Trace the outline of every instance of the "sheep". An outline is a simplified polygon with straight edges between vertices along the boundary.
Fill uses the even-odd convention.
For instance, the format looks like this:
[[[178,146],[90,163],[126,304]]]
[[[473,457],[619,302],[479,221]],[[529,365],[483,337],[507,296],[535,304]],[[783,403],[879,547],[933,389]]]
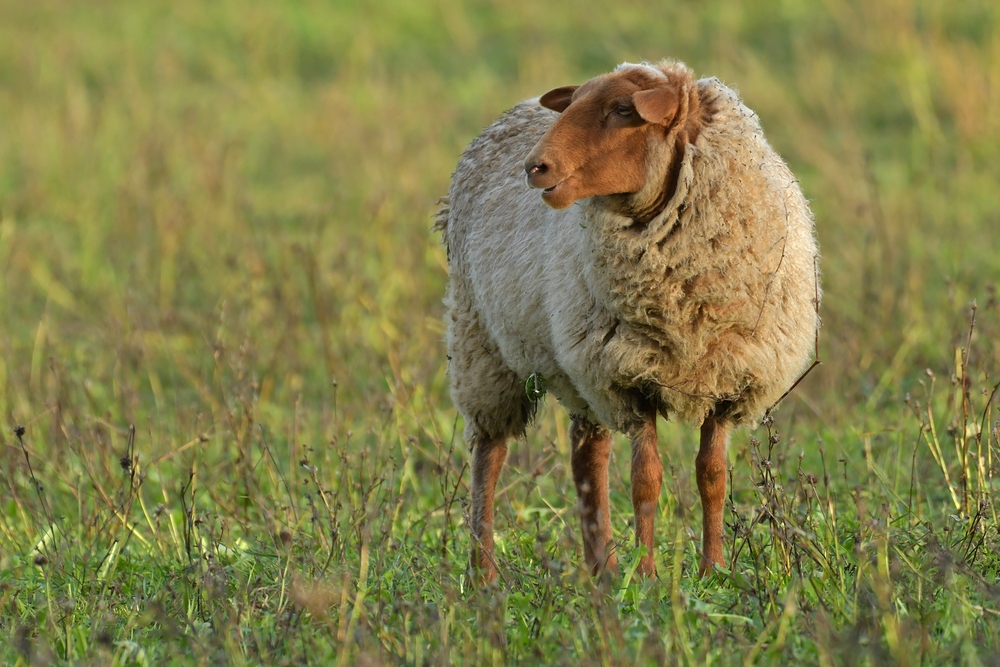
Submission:
[[[700,448],[694,463],[704,518],[700,574],[724,564],[722,542],[728,442],[733,427],[756,423],[794,384],[810,361],[819,328],[818,250],[811,211],[791,171],[766,141],[757,116],[718,78],[696,80],[684,63],[664,61],[656,65],[626,63],[579,86],[564,86],[515,106],[473,140],[461,157],[437,222],[447,251],[450,275],[445,301],[451,394],[466,423],[465,436],[472,451],[470,528],[473,542],[470,566],[478,583],[489,584],[497,578],[493,533],[495,487],[512,437],[522,437],[536,409],[538,379],[570,411],[571,468],[578,495],[585,563],[593,574],[618,569],[609,517],[608,470],[612,430],[627,434],[631,441],[631,488],[636,544],[645,547],[636,570],[643,576],[655,576],[654,517],[663,476],[655,429],[658,414],[700,424]]]

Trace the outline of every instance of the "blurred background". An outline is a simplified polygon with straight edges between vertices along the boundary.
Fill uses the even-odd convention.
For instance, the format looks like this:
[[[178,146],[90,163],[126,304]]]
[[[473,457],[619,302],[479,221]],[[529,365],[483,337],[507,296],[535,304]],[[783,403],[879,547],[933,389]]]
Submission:
[[[368,649],[417,665],[431,646],[444,661],[472,662],[510,639],[511,655],[565,662],[569,645],[594,662],[596,639],[638,655],[645,636],[660,633],[695,664],[757,653],[771,641],[775,664],[810,663],[843,649],[845,665],[867,650],[872,662],[946,663],[996,655],[996,505],[991,505],[1000,432],[992,406],[1000,363],[1000,3],[992,0],[728,0],[599,3],[592,0],[148,1],[0,0],[0,583],[0,624],[18,645],[0,651],[9,663],[49,645],[63,658],[132,656],[143,641],[154,661],[192,654],[204,663],[299,663],[339,652],[342,665]],[[680,573],[697,562],[698,500],[691,473],[697,432],[688,426],[661,422],[661,452],[668,472],[657,521],[663,586],[624,585],[610,614],[595,614],[588,584],[573,584],[579,555],[565,413],[549,401],[503,474],[497,525],[499,552],[513,583],[506,611],[482,616],[461,583],[469,546],[463,519],[468,453],[448,394],[441,314],[448,266],[432,220],[462,149],[506,108],[558,86],[582,82],[622,62],[674,58],[739,90],[811,199],[823,256],[822,363],[784,403],[774,426],[735,435],[729,523],[735,578],[710,582]],[[612,467],[612,521],[620,550],[631,544],[627,443],[620,443]],[[804,653],[780,653],[797,605],[789,641]],[[325,582],[307,591],[297,577]]]
[[[801,389],[820,412],[833,415],[898,387],[939,358],[950,364],[952,338],[967,327],[967,305],[994,306],[1000,267],[1000,36],[1000,8],[992,1],[891,0],[631,2],[609,11],[604,3],[489,1],[75,3],[46,0],[0,3],[0,407],[5,420],[31,422],[62,391],[83,392],[98,410],[127,421],[150,409],[175,413],[218,400],[207,389],[220,359],[254,383],[262,405],[307,391],[328,402],[335,377],[344,409],[361,414],[391,391],[420,392],[448,411],[440,313],[447,266],[431,221],[462,148],[505,108],[558,85],[581,82],[624,61],[682,59],[700,75],[718,77],[739,90],[811,198],[823,255],[823,364]]]

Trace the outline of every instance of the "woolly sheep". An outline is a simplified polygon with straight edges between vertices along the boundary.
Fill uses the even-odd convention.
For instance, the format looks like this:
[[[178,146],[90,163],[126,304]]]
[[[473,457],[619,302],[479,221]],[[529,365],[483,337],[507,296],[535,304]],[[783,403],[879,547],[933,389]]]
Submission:
[[[641,575],[654,575],[653,520],[662,480],[655,425],[657,414],[702,424],[695,472],[703,506],[702,571],[723,562],[722,539],[729,434],[734,426],[754,423],[795,384],[809,361],[818,329],[818,252],[810,209],[792,173],[766,141],[756,115],[716,78],[697,80],[683,63],[665,61],[656,65],[627,63],[580,86],[567,86],[517,105],[479,135],[462,154],[438,222],[449,257],[447,339],[452,397],[466,421],[466,436],[473,453],[471,494],[472,568],[481,583],[496,580],[493,534],[494,492],[510,438],[522,436],[536,408],[525,381],[541,379],[571,413],[572,471],[578,494],[586,563],[592,572],[617,569],[608,506],[608,464],[612,429],[630,435],[632,451],[631,487],[637,543],[646,547],[637,567]]]

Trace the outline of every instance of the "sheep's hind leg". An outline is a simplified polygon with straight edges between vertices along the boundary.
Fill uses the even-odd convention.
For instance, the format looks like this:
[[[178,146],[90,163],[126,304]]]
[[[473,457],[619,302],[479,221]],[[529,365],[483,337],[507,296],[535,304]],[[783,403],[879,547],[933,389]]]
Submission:
[[[471,568],[478,584],[487,584],[495,581],[497,573],[494,549],[493,521],[494,517],[495,488],[508,451],[506,438],[478,438],[473,442],[472,485],[471,493],[472,499],[471,520],[472,542]]]
[[[506,365],[498,348],[474,308],[468,283],[462,276],[462,270],[453,265],[453,279],[449,289],[449,308],[448,349],[452,399],[466,419],[465,436],[472,449],[471,513],[469,519],[472,536],[471,568],[474,580],[478,583],[494,582],[497,576],[493,532],[495,487],[507,453],[507,440],[522,435],[536,408],[523,388],[525,381]]]
[[[578,496],[585,559],[590,572],[595,575],[602,571],[617,571],[617,560],[613,547],[609,508],[608,467],[611,445],[610,431],[579,416],[574,416],[570,429],[572,472]]]
[[[721,420],[709,417],[704,422],[701,428],[700,449],[696,459],[696,471],[703,512],[703,551],[699,569],[700,575],[704,575],[715,563],[724,567],[722,544],[724,503],[726,491],[727,451],[731,425]]]
[[[646,552],[640,559],[637,570],[642,576],[657,576],[653,552],[654,519],[662,481],[662,466],[657,447],[656,422],[656,413],[652,412],[650,416],[631,433],[632,453],[632,463],[631,484],[633,508],[635,516],[636,544],[645,546]]]

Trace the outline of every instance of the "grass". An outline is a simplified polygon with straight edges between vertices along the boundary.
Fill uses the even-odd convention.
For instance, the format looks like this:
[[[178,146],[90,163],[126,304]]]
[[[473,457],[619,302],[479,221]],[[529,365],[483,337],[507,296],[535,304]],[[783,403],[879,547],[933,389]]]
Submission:
[[[930,0],[635,3],[612,10],[595,2],[280,2],[69,3],[0,3],[0,651],[4,664],[736,664],[997,664],[1000,653],[1000,524],[998,520],[1000,319],[999,303],[1000,10],[995,2]],[[470,591],[463,577],[470,542],[465,525],[469,457],[447,389],[440,317],[447,263],[430,225],[459,153],[478,131],[517,100],[609,70],[618,61],[677,57],[738,87],[812,200],[824,258],[822,362],[766,425],[737,434],[731,448],[731,497],[726,516],[730,569],[703,580],[694,575],[700,515],[693,479],[694,430],[672,422],[659,425],[667,480],[657,515],[657,581],[634,579],[626,443],[619,441],[612,467],[612,518],[624,572],[610,581],[593,581],[583,573],[563,410],[546,403],[528,437],[512,446],[498,501],[497,541],[504,585],[495,592]]]

